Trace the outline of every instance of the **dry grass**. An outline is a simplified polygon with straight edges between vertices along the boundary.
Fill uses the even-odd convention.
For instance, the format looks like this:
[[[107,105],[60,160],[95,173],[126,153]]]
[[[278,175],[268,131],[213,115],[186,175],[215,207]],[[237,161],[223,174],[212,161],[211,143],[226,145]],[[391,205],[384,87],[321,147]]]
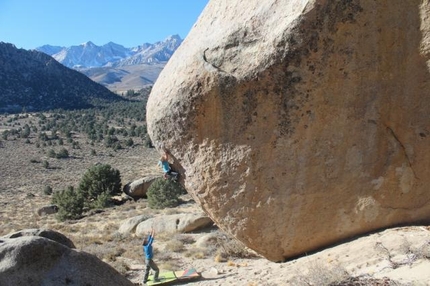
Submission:
[[[185,249],[184,243],[182,241],[175,239],[171,239],[173,240],[168,241],[165,246],[165,250],[173,252],[177,252],[179,253],[184,251]]]
[[[194,247],[189,249],[184,253],[185,258],[186,257],[188,257],[194,259],[205,259],[209,256],[210,252],[206,249],[198,248]]]
[[[342,266],[338,265],[332,265],[324,264],[319,261],[314,261],[310,263],[307,272],[298,274],[295,281],[292,283],[295,285],[332,285],[348,279],[350,276],[346,270]]]

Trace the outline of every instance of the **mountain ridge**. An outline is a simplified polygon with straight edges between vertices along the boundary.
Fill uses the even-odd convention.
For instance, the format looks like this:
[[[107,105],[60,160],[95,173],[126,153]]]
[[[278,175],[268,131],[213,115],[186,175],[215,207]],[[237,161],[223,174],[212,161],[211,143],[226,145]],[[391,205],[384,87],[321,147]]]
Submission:
[[[13,44],[0,42],[0,111],[11,112],[20,111],[24,109],[28,111],[36,111],[60,108],[67,109],[77,109],[97,106],[112,102],[125,100],[105,87],[91,80],[83,74],[75,70],[69,68],[63,65],[47,54],[34,50],[17,49]]]
[[[45,45],[38,47],[34,50],[45,53],[51,56],[59,62],[68,67],[78,70],[82,69],[106,67],[118,67],[142,64],[164,63],[168,61],[173,53],[183,41],[179,35],[172,35],[161,41],[159,41],[153,44],[145,43],[136,47],[128,48],[116,43],[112,42],[99,46],[90,41],[81,44],[68,47]]]

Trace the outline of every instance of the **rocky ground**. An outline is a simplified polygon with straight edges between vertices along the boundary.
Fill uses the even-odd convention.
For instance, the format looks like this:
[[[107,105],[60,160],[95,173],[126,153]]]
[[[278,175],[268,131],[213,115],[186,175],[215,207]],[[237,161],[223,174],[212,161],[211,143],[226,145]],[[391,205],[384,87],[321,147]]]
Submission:
[[[162,270],[170,270],[194,268],[202,274],[202,279],[189,283],[189,285],[351,285],[430,285],[430,227],[425,225],[417,225],[384,230],[352,239],[348,241],[284,263],[276,263],[270,262],[231,240],[216,226],[201,232],[186,234],[172,234],[158,233],[154,247],[156,255],[155,260]],[[78,134],[75,139],[82,141],[80,149],[72,149],[65,145],[70,150],[71,159],[53,159],[46,156],[47,148],[36,148],[32,138],[30,144],[21,139],[11,140],[2,140],[0,147],[0,236],[18,230],[28,228],[49,228],[59,231],[72,239],[79,249],[93,254],[111,265],[134,283],[139,283],[143,274],[143,265],[141,245],[141,237],[119,235],[117,231],[122,221],[128,218],[147,213],[158,216],[169,214],[187,212],[197,212],[201,209],[188,196],[183,197],[187,203],[174,209],[152,210],[147,207],[145,200],[130,201],[122,205],[107,209],[102,212],[89,214],[78,221],[58,222],[53,215],[39,217],[36,212],[39,208],[50,203],[50,197],[43,192],[44,186],[49,185],[55,190],[59,190],[69,185],[77,185],[84,172],[95,163],[107,163],[120,171],[123,184],[147,175],[159,174],[157,167],[158,153],[153,149],[145,148],[141,142],[136,142],[135,146],[115,151],[105,149],[102,145],[88,146],[85,138]],[[197,247],[195,241],[208,233],[215,233],[224,240],[204,248]],[[49,160],[49,168],[44,168],[40,162]],[[96,149],[96,155],[91,155],[90,149]]]

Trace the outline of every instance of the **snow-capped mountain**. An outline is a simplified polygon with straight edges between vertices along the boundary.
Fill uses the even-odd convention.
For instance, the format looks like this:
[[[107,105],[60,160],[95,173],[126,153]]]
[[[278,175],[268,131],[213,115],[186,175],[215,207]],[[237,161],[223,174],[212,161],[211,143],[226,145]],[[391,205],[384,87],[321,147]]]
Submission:
[[[44,53],[49,55],[52,56],[52,55],[57,53],[64,49],[64,47],[58,46],[45,45],[35,49],[37,50]]]
[[[109,67],[124,66],[142,64],[160,63],[167,62],[183,40],[177,35],[167,37],[164,41],[156,42],[155,44],[145,43],[141,46],[130,48],[126,48],[121,45],[111,42],[99,47],[90,41],[76,46],[66,47],[62,47],[46,45],[35,49],[50,55],[65,66],[76,69],[102,67]]]
[[[118,62],[117,66],[124,66],[140,64],[146,63],[147,64],[165,62],[167,62],[182,42],[182,39],[178,35],[174,35],[167,38],[163,41],[157,42],[153,44],[146,43],[142,45],[132,49],[133,55]]]

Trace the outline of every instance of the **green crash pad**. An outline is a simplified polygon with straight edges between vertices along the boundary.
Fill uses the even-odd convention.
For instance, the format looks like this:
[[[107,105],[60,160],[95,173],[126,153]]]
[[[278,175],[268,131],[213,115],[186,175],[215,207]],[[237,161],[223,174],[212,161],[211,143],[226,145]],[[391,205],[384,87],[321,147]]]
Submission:
[[[170,285],[175,283],[173,282],[180,282],[182,283],[191,280],[199,279],[201,277],[199,273],[194,269],[185,269],[187,270],[173,271],[164,271],[159,274],[159,281],[153,281],[153,275],[150,276],[148,282],[147,280],[147,284],[148,286],[155,285]]]

